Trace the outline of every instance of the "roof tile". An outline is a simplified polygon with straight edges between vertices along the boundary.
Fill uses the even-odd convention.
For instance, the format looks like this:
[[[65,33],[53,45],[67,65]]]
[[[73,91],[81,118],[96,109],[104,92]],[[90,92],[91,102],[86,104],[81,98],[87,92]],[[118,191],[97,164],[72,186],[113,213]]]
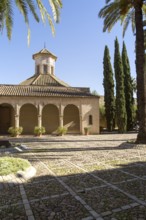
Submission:
[[[89,89],[85,88],[66,87],[58,87],[54,86],[50,87],[46,86],[35,86],[29,85],[31,86],[21,85],[0,85],[0,96],[22,96],[35,97],[33,96],[40,97],[51,97],[49,96],[58,97],[88,97],[95,96],[90,93]]]

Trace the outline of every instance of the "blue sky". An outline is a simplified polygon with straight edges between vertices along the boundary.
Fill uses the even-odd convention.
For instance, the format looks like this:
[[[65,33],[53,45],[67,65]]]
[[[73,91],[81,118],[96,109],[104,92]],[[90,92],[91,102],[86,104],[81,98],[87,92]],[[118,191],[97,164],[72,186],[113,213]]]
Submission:
[[[49,25],[37,24],[30,15],[31,39],[30,46],[27,45],[27,29],[24,23],[23,18],[17,10],[15,10],[14,19],[14,24],[12,36],[12,41],[7,40],[5,29],[0,37],[0,59],[1,63],[0,68],[0,76],[1,74],[0,83],[3,84],[17,84],[34,74],[34,62],[31,55],[41,50],[44,46],[44,41],[46,44],[46,48],[58,57],[56,64],[56,76],[67,83],[72,86],[85,87],[90,87],[91,91],[96,90],[100,95],[104,94],[102,83],[103,81],[103,56],[105,45],[109,46],[111,58],[111,62],[113,65],[114,47],[114,41],[117,35],[120,45],[121,50],[122,48],[123,39],[122,36],[122,27],[118,23],[110,33],[102,33],[103,24],[103,20],[98,18],[98,11],[104,6],[105,0],[63,0],[63,8],[61,12],[61,19],[59,24],[55,25],[56,33],[55,37],[52,36]],[[135,55],[134,50],[135,40],[130,25],[124,39],[126,44],[131,66],[131,73],[134,78],[135,76]]]

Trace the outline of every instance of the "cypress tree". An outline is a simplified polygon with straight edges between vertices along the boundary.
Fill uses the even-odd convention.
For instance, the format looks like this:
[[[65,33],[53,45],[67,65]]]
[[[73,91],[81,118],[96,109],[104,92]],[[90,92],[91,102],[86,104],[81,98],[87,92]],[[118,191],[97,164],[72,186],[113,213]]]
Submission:
[[[122,58],[123,69],[124,77],[124,83],[125,97],[126,105],[127,121],[127,130],[132,130],[133,126],[133,110],[134,106],[133,89],[132,80],[130,72],[130,66],[128,57],[127,52],[126,46],[124,42],[123,41]]]
[[[115,74],[116,84],[116,111],[117,123],[120,134],[126,131],[127,124],[126,126],[127,120],[126,109],[125,105],[125,101],[124,84],[124,76],[123,71],[122,60],[120,55],[118,39],[116,38],[115,42],[115,46],[114,63]]]
[[[114,86],[113,73],[112,66],[110,60],[109,48],[106,46],[105,45],[104,55],[103,66],[104,72],[103,70],[104,80],[103,78],[104,93],[105,111],[106,120],[107,124],[107,129],[110,131],[112,131],[114,127],[115,117],[115,107],[114,90]]]

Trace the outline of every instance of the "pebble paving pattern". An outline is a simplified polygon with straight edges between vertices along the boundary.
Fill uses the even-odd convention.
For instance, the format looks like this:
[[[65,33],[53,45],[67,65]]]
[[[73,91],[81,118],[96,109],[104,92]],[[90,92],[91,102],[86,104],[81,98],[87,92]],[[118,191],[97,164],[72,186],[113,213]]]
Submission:
[[[56,199],[46,200],[40,200],[39,202],[35,202],[31,204],[32,209],[34,213],[35,217],[36,220],[42,219],[42,215],[44,218],[45,219],[58,219],[56,220],[65,219],[69,219],[73,220],[76,219],[78,220],[83,218],[84,217],[88,217],[89,214],[85,208],[71,196],[70,196],[66,195],[68,196],[63,196]]]
[[[27,218],[23,205],[17,205],[13,206],[10,206],[0,209],[0,219],[7,220],[13,219],[20,220],[27,220]]]
[[[133,144],[132,140],[136,139],[136,134],[132,134],[115,134],[80,136],[76,136],[52,137],[45,137],[45,142],[26,142],[22,143],[29,148],[21,151],[13,151],[6,152],[4,151],[0,152],[0,157],[7,155],[28,159],[36,169],[36,175],[32,178],[28,180],[21,179],[14,183],[5,177],[0,177],[0,220],[89,220],[146,220],[146,146]]]
[[[17,185],[16,187],[4,188],[4,189],[0,191],[0,207],[6,205],[10,205],[18,203],[22,203],[22,199],[20,193],[19,188]]]

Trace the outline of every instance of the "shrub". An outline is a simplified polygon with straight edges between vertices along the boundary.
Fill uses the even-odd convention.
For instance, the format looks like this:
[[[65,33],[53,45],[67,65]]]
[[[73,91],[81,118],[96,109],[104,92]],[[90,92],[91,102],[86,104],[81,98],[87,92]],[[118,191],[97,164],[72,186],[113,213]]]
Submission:
[[[62,135],[66,134],[68,129],[65,127],[58,127],[57,132],[57,134],[61,136]]]
[[[19,158],[7,157],[3,157],[1,158],[0,159],[0,176],[7,175],[12,173],[16,174],[18,170],[19,171],[21,170],[23,171],[27,169],[27,168],[31,166],[31,165],[28,161],[28,160],[23,159]]]
[[[84,131],[86,135],[89,134],[90,128],[91,127],[84,127]]]
[[[10,133],[12,137],[16,137],[22,133],[23,132],[23,128],[21,127],[11,127],[8,129],[8,133]]]
[[[45,133],[46,132],[45,127],[41,126],[43,127],[36,126],[34,129],[34,134],[37,135],[41,135]]]

